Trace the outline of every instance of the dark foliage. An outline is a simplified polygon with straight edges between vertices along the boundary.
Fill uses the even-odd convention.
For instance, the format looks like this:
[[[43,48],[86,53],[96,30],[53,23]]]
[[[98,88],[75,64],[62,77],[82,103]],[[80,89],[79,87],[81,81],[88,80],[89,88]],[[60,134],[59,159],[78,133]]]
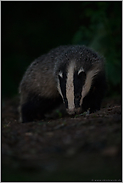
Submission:
[[[109,85],[109,89],[108,94],[121,94],[121,28],[122,2],[53,2],[47,2],[43,1],[37,2],[7,2],[3,1],[5,2],[1,2],[1,9],[2,31],[1,35],[2,39],[2,98],[11,97],[18,94],[18,86],[23,74],[27,67],[34,59],[50,50],[51,49],[60,45],[71,44],[84,44],[94,49],[104,56],[106,60],[106,67],[107,77]]]

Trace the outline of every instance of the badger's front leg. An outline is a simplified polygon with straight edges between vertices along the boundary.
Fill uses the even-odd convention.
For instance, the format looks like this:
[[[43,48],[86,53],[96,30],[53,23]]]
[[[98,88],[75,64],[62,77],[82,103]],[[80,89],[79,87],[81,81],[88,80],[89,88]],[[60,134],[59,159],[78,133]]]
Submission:
[[[43,102],[41,106],[41,100],[40,103],[36,101],[33,100],[31,101],[32,100],[28,101],[21,106],[20,113],[20,118],[21,122],[25,123],[26,122],[31,122],[35,120],[35,119],[39,119],[40,117],[40,119],[44,118],[44,111],[45,113],[43,106]]]
[[[20,107],[20,121],[24,123],[27,122],[31,122],[36,120],[37,119],[39,120],[44,118],[45,117],[45,113],[46,113],[52,110],[62,103],[62,101],[61,97],[59,98],[54,98],[56,99],[51,98],[47,98],[35,96],[36,97],[32,96],[30,100],[29,98],[26,103],[22,104]]]
[[[96,111],[100,110],[101,105],[103,97],[104,97],[105,91],[104,87],[102,85],[99,89],[98,87],[96,88],[97,87],[92,88],[88,94],[83,100],[83,102],[82,107],[83,111],[87,111],[89,108],[90,113],[96,112]]]

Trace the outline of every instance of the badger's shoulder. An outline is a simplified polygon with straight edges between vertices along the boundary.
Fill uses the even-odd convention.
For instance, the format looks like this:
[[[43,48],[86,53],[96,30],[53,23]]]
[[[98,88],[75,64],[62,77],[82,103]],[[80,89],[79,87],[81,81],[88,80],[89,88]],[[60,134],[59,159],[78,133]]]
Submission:
[[[60,54],[64,52],[67,47],[68,46],[61,46],[51,50],[50,52],[39,57],[33,61],[27,69],[23,77],[19,87],[19,93],[27,95],[31,90],[32,93],[36,93],[41,96],[46,95],[49,97],[55,95],[53,96],[59,95],[57,89],[56,82],[54,74],[54,70],[55,64],[57,61]]]

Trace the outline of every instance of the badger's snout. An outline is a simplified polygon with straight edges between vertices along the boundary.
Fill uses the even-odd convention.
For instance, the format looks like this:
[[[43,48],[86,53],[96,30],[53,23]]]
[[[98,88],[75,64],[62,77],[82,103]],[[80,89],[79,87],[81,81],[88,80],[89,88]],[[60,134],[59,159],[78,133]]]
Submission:
[[[66,109],[67,113],[70,115],[78,114],[82,112],[80,111],[83,109],[79,108],[73,108],[71,109]]]

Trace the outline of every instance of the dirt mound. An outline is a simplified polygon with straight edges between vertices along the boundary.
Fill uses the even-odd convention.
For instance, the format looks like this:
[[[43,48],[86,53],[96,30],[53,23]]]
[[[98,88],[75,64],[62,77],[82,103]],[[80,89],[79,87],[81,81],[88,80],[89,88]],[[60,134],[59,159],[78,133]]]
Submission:
[[[106,99],[100,111],[92,114],[84,113],[74,117],[66,117],[50,120],[50,119],[29,123],[19,123],[17,110],[18,104],[18,99],[7,101],[3,104],[2,114],[2,181],[73,181],[121,181],[121,110],[121,101],[118,99]]]

